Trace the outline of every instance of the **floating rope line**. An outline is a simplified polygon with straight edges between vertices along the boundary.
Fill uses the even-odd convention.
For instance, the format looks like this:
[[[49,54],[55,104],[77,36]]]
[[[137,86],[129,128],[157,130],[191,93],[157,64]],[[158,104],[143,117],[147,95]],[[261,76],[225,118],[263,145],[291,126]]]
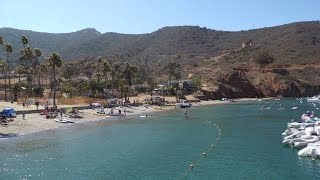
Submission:
[[[208,147],[208,149],[201,154],[198,159],[192,161],[192,163],[190,164],[188,169],[181,174],[181,176],[179,176],[178,180],[185,179],[187,177],[188,173],[192,171],[195,168],[197,168],[197,166],[200,162],[202,160],[207,157],[208,154],[211,153],[219,142],[221,138],[222,132],[221,128],[215,123],[211,121],[206,121],[206,125],[207,127],[209,126],[214,127],[216,128],[218,132],[217,133],[217,137],[215,142]]]

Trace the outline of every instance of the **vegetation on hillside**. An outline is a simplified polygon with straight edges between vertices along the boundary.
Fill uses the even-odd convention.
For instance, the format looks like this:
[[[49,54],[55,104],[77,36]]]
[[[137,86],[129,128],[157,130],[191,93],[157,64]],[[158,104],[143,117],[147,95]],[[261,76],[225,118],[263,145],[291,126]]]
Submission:
[[[188,77],[192,77],[197,86],[214,93],[215,97],[224,96],[243,96],[248,95],[248,87],[254,88],[252,96],[275,96],[279,95],[292,96],[311,95],[320,91],[319,71],[320,45],[320,25],[319,21],[295,23],[274,27],[235,32],[216,31],[205,28],[191,26],[171,27],[166,27],[148,34],[133,35],[113,33],[101,34],[92,28],[72,33],[59,34],[41,33],[4,28],[0,29],[1,44],[5,47],[10,44],[12,51],[0,50],[0,67],[4,74],[5,84],[10,82],[6,68],[16,69],[19,75],[26,73],[26,85],[19,81],[20,87],[27,87],[31,89],[37,89],[37,94],[48,85],[53,91],[53,73],[46,61],[52,52],[60,53],[63,64],[57,71],[59,89],[74,95],[107,96],[105,95],[118,92],[122,96],[126,96],[129,92],[134,94],[133,86],[137,89],[144,89],[137,84],[148,83],[153,86],[156,82],[164,83],[171,79],[182,79]],[[30,42],[25,43],[18,40],[25,35],[29,38]],[[39,47],[38,51],[30,47]],[[9,66],[5,63],[11,62]],[[49,83],[40,82],[44,80]],[[37,83],[36,87],[31,87]]]

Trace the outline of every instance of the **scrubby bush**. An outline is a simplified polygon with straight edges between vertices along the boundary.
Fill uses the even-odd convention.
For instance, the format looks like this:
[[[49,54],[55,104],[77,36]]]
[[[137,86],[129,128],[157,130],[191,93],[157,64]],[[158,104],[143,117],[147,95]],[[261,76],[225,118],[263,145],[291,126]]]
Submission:
[[[264,51],[260,53],[255,57],[255,62],[260,65],[261,69],[262,68],[269,64],[274,62],[275,60],[273,56],[268,52],[266,51]]]

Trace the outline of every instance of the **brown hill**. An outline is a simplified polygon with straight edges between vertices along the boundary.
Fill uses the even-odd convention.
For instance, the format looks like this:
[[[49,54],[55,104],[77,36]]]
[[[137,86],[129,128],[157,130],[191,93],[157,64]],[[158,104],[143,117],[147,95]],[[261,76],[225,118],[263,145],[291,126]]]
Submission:
[[[320,21],[301,22],[266,28],[235,32],[218,31],[192,26],[166,27],[148,34],[135,35],[112,33],[101,34],[93,29],[89,29],[67,34],[59,34],[41,33],[0,28],[0,35],[13,44],[14,48],[21,46],[20,39],[23,34],[28,35],[32,46],[40,48],[47,52],[56,51],[60,53],[65,60],[78,60],[90,57],[93,58],[98,56],[113,57],[122,62],[142,63],[146,52],[153,67],[157,66],[153,72],[164,80],[166,75],[159,69],[170,61],[175,61],[181,64],[183,77],[190,75],[201,77],[206,89],[205,93],[211,98],[219,98],[223,96],[232,97],[281,96],[309,96],[320,92],[319,68],[320,50]],[[273,58],[273,62],[263,66],[256,61],[264,52]],[[252,42],[250,47],[241,48],[243,42]]]

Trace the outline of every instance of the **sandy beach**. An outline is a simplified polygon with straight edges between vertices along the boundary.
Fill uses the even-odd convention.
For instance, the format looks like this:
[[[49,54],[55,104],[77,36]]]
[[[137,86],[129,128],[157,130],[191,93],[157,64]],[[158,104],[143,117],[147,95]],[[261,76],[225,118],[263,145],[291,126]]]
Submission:
[[[29,133],[47,130],[57,128],[64,126],[72,126],[72,124],[60,123],[57,122],[53,119],[46,119],[44,115],[40,115],[40,113],[34,113],[30,114],[25,114],[25,120],[20,113],[12,122],[6,123],[9,125],[0,125],[0,134],[4,135],[8,134],[23,135]],[[119,109],[124,113],[124,110],[126,110],[126,116],[122,116],[121,118],[131,117],[135,116],[140,117],[141,115],[148,114],[154,112],[158,112],[170,110],[181,107],[169,106],[162,106],[164,107],[156,106],[141,106],[135,107],[118,107],[113,110],[117,113]],[[113,121],[119,119],[119,117],[110,116],[106,115],[97,115],[96,112],[98,110],[87,109],[81,110],[79,114],[82,118],[66,118],[76,123],[86,123],[96,121]],[[23,111],[35,110],[37,106],[33,105],[27,108],[20,105],[6,102],[0,102],[0,109],[3,109],[5,107],[12,107],[18,111],[25,110]],[[192,106],[196,106],[211,105],[217,104],[230,103],[229,101],[200,101],[202,102],[192,103]],[[109,108],[104,108],[105,112],[108,113],[112,110]],[[65,106],[61,105],[60,108],[70,107],[69,106]],[[44,107],[39,107],[40,111]]]

